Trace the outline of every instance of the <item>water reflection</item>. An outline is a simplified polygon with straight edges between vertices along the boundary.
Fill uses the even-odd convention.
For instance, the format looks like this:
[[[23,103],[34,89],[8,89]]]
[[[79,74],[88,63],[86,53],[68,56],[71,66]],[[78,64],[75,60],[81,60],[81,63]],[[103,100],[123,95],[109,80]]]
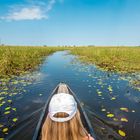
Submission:
[[[138,74],[133,74],[125,75],[109,72],[102,71],[97,68],[93,65],[88,64],[84,64],[78,61],[75,56],[67,54],[69,52],[57,52],[47,58],[37,71],[26,75],[22,77],[14,77],[11,79],[0,79],[0,111],[1,115],[0,120],[0,137],[2,138],[8,136],[12,134],[15,135],[14,140],[19,140],[22,135],[22,139],[30,140],[33,134],[33,130],[28,136],[24,137],[26,131],[31,130],[30,127],[35,128],[38,119],[43,106],[50,93],[59,82],[66,82],[72,89],[77,95],[83,104],[87,112],[91,122],[97,134],[101,140],[116,139],[125,139],[130,140],[134,139],[134,127],[135,121],[139,122],[138,118],[140,118],[140,112],[139,108],[140,98],[139,84],[133,84],[134,80],[139,80]],[[135,134],[137,140],[139,139],[138,134]]]

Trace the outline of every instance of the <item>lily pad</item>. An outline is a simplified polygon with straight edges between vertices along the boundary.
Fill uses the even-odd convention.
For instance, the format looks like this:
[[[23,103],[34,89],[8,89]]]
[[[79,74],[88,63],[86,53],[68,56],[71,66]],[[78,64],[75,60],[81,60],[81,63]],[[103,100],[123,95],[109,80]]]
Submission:
[[[6,115],[11,113],[9,112],[11,111],[7,111],[3,113]]]
[[[0,101],[4,99],[4,97],[0,97]]]
[[[13,101],[11,100],[6,100],[10,103]]]
[[[11,107],[6,107],[5,110],[10,110]]]
[[[118,121],[118,119],[117,118],[113,118],[114,121]]]
[[[105,112],[107,110],[104,108],[102,108],[101,111]]]
[[[2,126],[4,125],[0,124],[0,128],[4,127]]]
[[[16,108],[12,108],[12,110],[16,111]]]
[[[126,118],[121,118],[121,121],[124,122],[128,122],[128,119]]]
[[[113,90],[111,86],[112,85],[109,85],[108,89],[111,93]]]
[[[8,128],[5,128],[1,131],[4,133],[8,131]]]
[[[116,97],[112,97],[111,100],[116,100]]]
[[[106,117],[110,118],[114,117],[114,114],[111,113],[106,115],[108,116]]]
[[[119,109],[126,112],[129,112],[128,108],[123,107],[121,108]]]
[[[125,137],[126,135],[126,133],[124,131],[120,130],[118,130],[119,135],[122,135],[120,136]]]
[[[15,122],[19,119],[16,118],[13,118],[12,121]]]

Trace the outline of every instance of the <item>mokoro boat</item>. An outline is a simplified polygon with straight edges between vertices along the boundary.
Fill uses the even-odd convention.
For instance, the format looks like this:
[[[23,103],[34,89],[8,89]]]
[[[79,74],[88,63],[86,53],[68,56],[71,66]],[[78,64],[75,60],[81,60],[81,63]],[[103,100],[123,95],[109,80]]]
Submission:
[[[62,92],[67,93],[73,95],[73,96],[75,99],[77,103],[79,111],[80,111],[80,113],[82,121],[83,124],[88,133],[92,134],[90,135],[92,136],[96,139],[93,128],[92,127],[90,122],[84,109],[82,105],[76,96],[76,94],[71,90],[69,86],[63,83],[59,83],[61,84],[58,84],[56,88],[53,91],[49,97],[45,105],[39,120],[37,126],[35,130],[35,132],[32,140],[40,140],[41,138],[41,130],[44,122],[47,116],[48,112],[48,107],[51,97],[55,94],[61,93]]]

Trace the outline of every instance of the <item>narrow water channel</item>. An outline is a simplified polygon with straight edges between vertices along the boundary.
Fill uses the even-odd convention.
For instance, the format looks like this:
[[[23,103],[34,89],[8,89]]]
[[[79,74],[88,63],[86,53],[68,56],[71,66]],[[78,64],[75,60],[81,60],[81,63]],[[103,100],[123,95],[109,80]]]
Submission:
[[[95,132],[98,136],[99,140],[126,140],[139,140],[140,134],[139,135],[140,123],[140,85],[134,85],[133,79],[140,80],[140,74],[132,74],[126,75],[103,71],[97,68],[96,66],[88,64],[84,64],[77,60],[75,56],[71,55],[66,51],[61,52],[57,52],[47,57],[43,64],[40,65],[39,69],[29,74],[27,74],[21,77],[14,77],[10,79],[0,79],[0,140],[9,138],[14,140],[18,140],[22,138],[22,140],[31,140],[35,127],[45,102],[51,92],[59,82],[63,82],[67,83],[76,94],[83,105],[87,113]]]

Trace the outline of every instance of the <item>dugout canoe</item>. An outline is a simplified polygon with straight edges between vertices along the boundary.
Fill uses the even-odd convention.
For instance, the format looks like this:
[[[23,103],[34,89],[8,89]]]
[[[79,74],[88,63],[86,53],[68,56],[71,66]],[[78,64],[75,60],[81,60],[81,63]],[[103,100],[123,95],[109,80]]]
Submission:
[[[75,99],[77,103],[77,106],[80,112],[82,122],[84,126],[88,133],[96,139],[94,131],[91,124],[85,111],[83,107],[83,106],[79,100],[76,95],[67,84],[63,83],[59,83],[53,91],[46,102],[46,103],[43,110],[39,120],[36,128],[35,131],[34,135],[32,140],[41,140],[41,133],[42,127],[46,118],[48,113],[48,109],[49,103],[51,99],[51,98],[54,94],[58,94],[62,92],[65,93],[71,94]]]

